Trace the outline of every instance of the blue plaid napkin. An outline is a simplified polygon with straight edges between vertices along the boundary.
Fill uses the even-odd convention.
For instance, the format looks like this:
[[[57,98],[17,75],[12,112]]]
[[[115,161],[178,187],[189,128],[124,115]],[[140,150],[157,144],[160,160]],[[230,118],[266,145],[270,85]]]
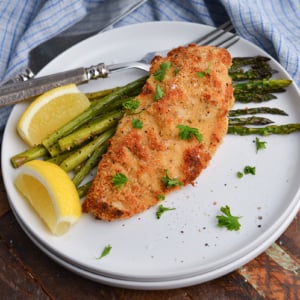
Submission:
[[[40,44],[58,35],[63,36],[78,35],[90,32],[97,32],[105,29],[113,20],[115,27],[147,21],[172,20],[194,22],[217,26],[230,19],[239,35],[259,46],[275,58],[288,72],[300,88],[300,53],[299,49],[300,41],[300,0],[294,0],[212,0],[208,1],[202,0],[154,0],[142,1],[142,5],[122,19],[118,21],[117,15],[121,12],[125,12],[139,2],[130,0],[11,0],[9,1],[0,1],[0,81],[4,81],[18,74],[26,68],[29,60],[29,52]],[[0,113],[0,129],[5,124],[10,108],[1,108]]]

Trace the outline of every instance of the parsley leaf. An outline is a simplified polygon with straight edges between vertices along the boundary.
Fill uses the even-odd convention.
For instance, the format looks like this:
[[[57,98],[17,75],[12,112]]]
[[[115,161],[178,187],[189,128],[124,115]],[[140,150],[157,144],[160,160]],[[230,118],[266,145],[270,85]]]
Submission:
[[[202,142],[203,138],[202,134],[200,134],[197,128],[192,128],[188,126],[184,125],[178,125],[175,127],[179,129],[179,137],[184,140],[187,140],[192,138],[193,135],[199,142],[200,143]]]
[[[247,175],[250,174],[255,175],[256,173],[256,167],[252,166],[254,167],[250,166],[245,166],[243,172],[239,171],[237,173],[237,177],[239,178],[241,178],[245,175],[243,174]]]
[[[156,210],[156,215],[157,219],[160,219],[162,214],[167,211],[175,210],[177,208],[169,208],[162,205],[159,205],[157,211]]]
[[[143,124],[141,120],[137,119],[132,119],[132,124],[133,128],[140,129],[144,128],[143,127]]]
[[[100,259],[108,255],[110,252],[112,248],[110,244],[108,244],[103,250],[101,254],[97,259]]]
[[[167,175],[163,177],[162,180],[165,186],[165,187],[169,188],[177,186],[181,186],[184,184],[181,182],[176,178],[170,178],[168,172],[168,170],[165,170],[166,174]]]
[[[120,173],[116,173],[113,177],[112,180],[113,186],[116,187],[121,188],[128,180],[128,179],[124,174]]]
[[[239,222],[239,217],[231,215],[231,213],[230,209],[228,205],[224,206],[226,207],[221,207],[221,209],[220,209],[223,214],[224,215],[220,215],[216,216],[216,217],[218,221],[218,226],[221,227],[226,227],[228,230],[233,231],[233,230],[237,231],[239,230],[241,226]]]
[[[210,75],[211,70],[210,69],[212,62],[210,62],[207,68],[208,69],[206,69],[203,71],[201,71],[197,72],[197,76],[200,78],[202,78],[206,75]]]
[[[255,142],[256,148],[256,152],[257,152],[262,149],[265,149],[266,147],[267,142],[266,141],[262,141],[258,138],[256,136]]]
[[[156,80],[161,81],[163,80],[168,69],[170,69],[172,64],[170,63],[172,62],[162,62],[160,65],[160,67],[153,75]]]
[[[239,171],[238,173],[237,171],[237,177],[240,178],[241,178],[245,175],[243,173]]]
[[[124,109],[129,110],[136,110],[139,106],[140,105],[140,101],[139,101],[135,99],[130,99],[128,100],[124,103],[122,105]]]
[[[165,196],[161,194],[158,194],[157,197],[158,200],[161,201],[165,200]]]
[[[255,175],[256,173],[256,168],[254,167],[249,166],[245,166],[244,170],[244,174],[250,174]]]
[[[155,97],[154,97],[156,101],[161,99],[162,98],[164,94],[162,88],[161,89],[160,85],[157,84],[156,87],[155,93]]]

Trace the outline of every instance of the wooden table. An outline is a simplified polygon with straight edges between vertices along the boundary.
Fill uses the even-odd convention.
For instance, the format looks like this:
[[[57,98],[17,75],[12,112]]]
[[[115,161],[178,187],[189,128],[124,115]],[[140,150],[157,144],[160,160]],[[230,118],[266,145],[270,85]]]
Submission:
[[[30,299],[81,299],[120,299],[141,300],[170,299],[174,300],[209,299],[217,300],[222,299],[271,299],[278,300],[282,299],[293,300],[300,299],[300,212],[286,231],[269,249],[252,261],[238,270],[218,279],[194,286],[173,290],[151,291],[141,291],[112,287],[93,282],[70,272],[56,263],[35,246],[22,230],[18,224],[8,204],[2,178],[0,176],[0,299],[6,300],[13,299],[19,299],[23,300]]]

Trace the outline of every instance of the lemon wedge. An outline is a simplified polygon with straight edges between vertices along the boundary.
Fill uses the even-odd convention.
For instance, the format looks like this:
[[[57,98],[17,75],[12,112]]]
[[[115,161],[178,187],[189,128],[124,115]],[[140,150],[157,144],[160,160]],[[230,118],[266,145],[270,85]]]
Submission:
[[[43,139],[82,112],[91,104],[85,94],[81,93],[75,84],[68,84],[48,91],[38,97],[25,109],[20,118],[17,125],[17,132],[23,140],[31,146],[40,144]]]
[[[19,168],[19,172],[15,180],[15,185],[20,192],[30,203],[34,209],[50,230],[55,235],[61,235],[68,231],[72,224],[76,223],[79,219],[81,215],[81,206],[79,197],[75,186],[67,173],[58,166],[50,162],[38,160],[34,160],[24,164]]]

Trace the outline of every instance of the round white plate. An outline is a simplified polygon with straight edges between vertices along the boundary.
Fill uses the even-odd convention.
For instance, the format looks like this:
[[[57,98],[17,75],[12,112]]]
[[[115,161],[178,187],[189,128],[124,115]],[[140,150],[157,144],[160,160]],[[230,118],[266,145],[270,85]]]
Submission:
[[[2,144],[2,162],[3,176],[11,207],[27,233],[45,252],[60,263],[83,276],[105,283],[133,288],[172,288],[199,283],[221,276],[246,263],[261,253],[278,238],[292,221],[300,206],[299,190],[300,179],[298,167],[300,156],[300,144],[299,133],[283,136],[272,136],[259,138],[267,142],[267,148],[256,153],[254,141],[255,136],[227,136],[208,167],[198,179],[195,186],[189,186],[168,196],[163,205],[177,209],[165,213],[159,221],[155,215],[156,207],[127,220],[112,222],[103,222],[86,215],[66,234],[61,237],[52,236],[27,203],[16,190],[13,183],[18,171],[10,166],[10,157],[24,150],[26,146],[16,134],[16,122],[27,104],[23,103],[15,106],[7,123]],[[177,22],[157,22],[133,25],[116,29],[99,34],[76,45],[63,53],[46,66],[39,75],[44,75],[77,67],[88,66],[101,62],[108,64],[139,59],[148,51],[165,49],[185,44],[206,33],[211,27],[191,23]],[[285,93],[278,94],[278,99],[263,105],[283,108],[290,116],[270,116],[275,121],[281,124],[285,123],[300,122],[300,97],[296,85],[292,84]],[[132,70],[112,75],[108,78],[91,82],[80,87],[84,91],[98,90],[124,84],[142,75],[140,71]],[[229,205],[233,215],[241,216],[241,230],[232,232],[218,227],[216,217],[220,212],[220,206]],[[268,55],[249,42],[242,40],[229,49],[233,56]],[[237,178],[236,173],[247,165],[256,166],[256,174]],[[279,64],[271,60],[272,67],[279,71],[275,76],[279,78],[290,78]],[[110,254],[102,259],[97,259],[107,244],[112,246]],[[236,104],[235,108],[246,106]]]

